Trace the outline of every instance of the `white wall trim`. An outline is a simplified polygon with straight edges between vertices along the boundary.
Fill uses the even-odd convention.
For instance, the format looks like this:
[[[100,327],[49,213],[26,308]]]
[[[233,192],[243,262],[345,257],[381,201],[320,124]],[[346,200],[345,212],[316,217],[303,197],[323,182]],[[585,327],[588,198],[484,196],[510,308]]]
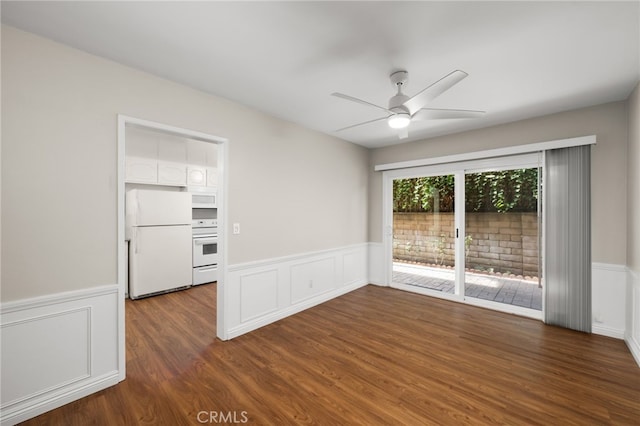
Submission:
[[[118,314],[119,286],[115,284],[3,303],[0,307],[2,334],[2,375],[1,379],[0,424],[13,425],[110,386],[118,383],[120,366],[117,346],[118,326],[114,320]]]
[[[592,267],[595,269],[610,271],[612,272],[625,273],[627,272],[627,267],[623,265],[617,264],[602,263],[596,262],[592,262]]]
[[[449,163],[453,163],[487,158],[507,156],[537,152],[551,149],[555,149],[594,144],[596,143],[596,136],[592,135],[579,137],[526,144],[494,149],[429,158],[375,165],[374,170],[381,171],[408,168]]]
[[[118,114],[118,118],[126,124],[129,124],[141,127],[153,129],[174,135],[184,137],[210,142],[227,142],[228,139],[193,130],[170,125],[145,119],[141,119],[121,114]]]
[[[233,265],[229,265],[227,286],[229,305],[229,318],[228,338],[236,337],[304,310],[354,290],[368,284],[368,243],[363,243],[330,249],[273,258]]]
[[[626,299],[627,297],[626,326],[624,340],[638,365],[640,368],[640,276],[630,268],[627,268],[627,286]]]
[[[327,249],[310,252],[306,252],[265,259],[234,264],[228,266],[228,272],[236,272],[253,268],[260,268],[274,266],[286,262],[291,262],[300,260],[305,262],[314,257],[329,254],[333,254],[338,250],[342,251],[345,250],[357,250],[362,249],[363,245],[368,243],[364,243],[362,244],[356,244],[345,246],[338,248]]]
[[[0,305],[0,315],[4,315],[13,312],[44,307],[54,304],[84,299],[88,297],[100,296],[114,293],[114,288],[117,289],[117,285],[105,285],[107,286],[94,287],[87,289],[76,290],[48,295],[39,296],[32,298],[14,301],[4,302]]]

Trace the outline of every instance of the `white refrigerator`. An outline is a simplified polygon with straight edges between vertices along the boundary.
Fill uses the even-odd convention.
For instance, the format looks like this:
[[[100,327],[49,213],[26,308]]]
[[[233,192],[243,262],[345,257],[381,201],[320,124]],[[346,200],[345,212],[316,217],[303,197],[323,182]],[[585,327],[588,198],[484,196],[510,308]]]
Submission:
[[[133,189],[126,193],[126,221],[129,244],[129,297],[133,299],[182,287],[192,285],[192,259],[191,194],[184,192],[174,192],[158,190],[147,190]]]

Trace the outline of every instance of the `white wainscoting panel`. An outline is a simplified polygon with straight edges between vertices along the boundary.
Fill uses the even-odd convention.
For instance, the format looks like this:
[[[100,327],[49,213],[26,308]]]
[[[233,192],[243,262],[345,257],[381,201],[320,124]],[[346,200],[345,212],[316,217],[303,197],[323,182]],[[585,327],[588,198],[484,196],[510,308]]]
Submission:
[[[278,271],[273,269],[251,274],[244,275],[240,277],[240,302],[241,300],[240,313],[241,321],[245,322],[277,310],[278,304]]]
[[[323,259],[311,261],[294,265],[290,267],[291,281],[291,300],[292,304],[296,304],[315,296],[330,291],[339,285],[335,275],[336,271],[335,265],[336,261],[335,256]]]
[[[640,275],[629,268],[627,269],[627,305],[626,318],[627,316],[625,335],[625,341],[640,368]]]
[[[369,242],[368,263],[369,283],[381,286],[387,286],[385,275],[385,269],[384,264],[385,260],[384,255],[384,247],[383,243],[373,242]]]
[[[227,336],[233,338],[361,287],[367,284],[367,262],[368,244],[364,243],[340,248],[233,265],[229,265],[226,287],[228,294],[228,323]]]
[[[592,263],[592,333],[616,338],[623,339],[625,335],[626,286],[627,274],[627,269],[624,265],[597,263]]]
[[[104,388],[118,383],[118,285],[113,285],[13,302],[3,303],[0,309],[1,321],[1,378],[0,421],[2,425],[11,425],[23,421]]]

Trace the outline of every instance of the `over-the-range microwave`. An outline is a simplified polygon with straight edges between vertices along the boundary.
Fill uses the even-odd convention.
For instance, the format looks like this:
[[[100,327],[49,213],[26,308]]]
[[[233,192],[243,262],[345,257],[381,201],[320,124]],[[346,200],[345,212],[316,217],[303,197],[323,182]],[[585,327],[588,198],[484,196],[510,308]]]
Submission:
[[[190,192],[192,196],[192,208],[217,208],[217,192],[214,188],[208,187],[188,187],[188,192]]]

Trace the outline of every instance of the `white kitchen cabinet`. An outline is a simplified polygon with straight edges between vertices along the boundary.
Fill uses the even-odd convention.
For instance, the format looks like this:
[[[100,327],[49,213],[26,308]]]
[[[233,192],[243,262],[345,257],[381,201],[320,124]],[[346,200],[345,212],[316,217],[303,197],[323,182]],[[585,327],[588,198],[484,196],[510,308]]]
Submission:
[[[192,165],[190,164],[187,168],[187,185],[192,186],[206,186],[207,180],[207,168],[203,166]]]
[[[158,184],[178,186],[185,186],[187,182],[187,168],[186,164],[187,154],[187,150],[184,142],[180,140],[166,139],[158,139]]]
[[[125,178],[126,182],[175,186],[188,186],[214,188],[218,186],[217,161],[217,148],[216,144],[198,140],[182,138],[143,129],[132,128],[127,130],[126,163],[126,171]]]
[[[209,187],[217,187],[218,183],[218,175],[217,168],[215,167],[207,167],[206,170],[206,186]]]
[[[192,140],[187,141],[188,185],[193,186],[217,187],[218,183],[217,164],[217,145],[202,141]]]
[[[157,183],[162,185],[179,186],[185,186],[187,182],[187,166],[183,163],[158,161],[158,176]]]
[[[149,183],[153,184],[158,182],[158,172],[157,161],[156,159],[152,159],[140,157],[133,157],[127,156],[125,162],[125,181],[135,183]]]
[[[143,183],[157,183],[158,174],[157,167],[158,144],[140,129],[132,129],[132,133],[130,138],[127,142],[126,150],[125,171],[125,180],[128,182]]]

